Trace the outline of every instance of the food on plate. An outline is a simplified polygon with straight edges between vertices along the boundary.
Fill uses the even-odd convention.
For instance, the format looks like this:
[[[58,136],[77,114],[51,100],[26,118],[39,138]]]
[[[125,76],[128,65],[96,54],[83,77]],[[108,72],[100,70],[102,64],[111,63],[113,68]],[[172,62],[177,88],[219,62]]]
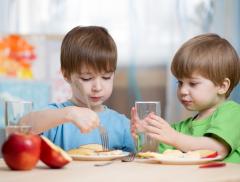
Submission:
[[[88,145],[83,145],[78,148],[69,150],[70,151],[67,151],[68,154],[73,155],[84,155],[88,156],[95,155],[119,155],[123,154],[123,151],[121,150],[116,150],[104,151],[102,147],[102,145],[98,144],[86,144]]]
[[[39,159],[41,146],[41,140],[39,136],[38,135],[19,133],[12,133],[4,143],[2,147],[2,152],[4,160],[11,170],[31,170],[37,163]]]
[[[164,151],[163,154],[165,156],[174,157],[178,157],[179,158],[184,157],[184,153],[182,151],[178,150],[177,150],[168,149]]]
[[[190,151],[186,153],[189,155],[196,155],[200,157],[201,158],[213,158],[218,156],[218,155],[217,151],[209,150],[196,150],[194,151]]]
[[[103,151],[102,145],[96,144],[86,144],[88,145],[83,145],[78,148],[69,150],[70,151],[67,151],[68,154],[75,155],[94,155],[96,152]]]
[[[154,152],[139,152],[137,155],[137,157],[144,158],[163,158],[161,157],[168,158],[185,158],[190,159],[188,158],[197,159],[210,158],[214,158],[218,156],[218,153],[216,151],[210,150],[200,150],[190,151],[185,153],[179,150],[169,149],[168,149],[161,154]]]
[[[162,156],[162,154],[154,152],[147,151],[149,152],[141,152],[137,153],[137,157],[142,158],[157,158],[161,156]]]
[[[43,136],[41,136],[42,141],[41,145],[41,152],[40,157],[41,161],[45,163],[45,164],[51,168],[61,168],[67,164],[72,161],[72,158],[62,149],[51,142],[50,140]]]
[[[97,151],[96,153],[99,155],[122,155],[123,153],[123,151],[121,150],[112,150],[108,151]]]

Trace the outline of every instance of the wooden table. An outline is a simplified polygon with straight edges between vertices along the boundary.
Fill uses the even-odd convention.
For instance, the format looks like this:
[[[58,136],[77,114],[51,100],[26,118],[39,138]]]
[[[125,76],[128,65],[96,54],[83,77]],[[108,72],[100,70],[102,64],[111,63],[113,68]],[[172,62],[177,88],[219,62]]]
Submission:
[[[30,171],[13,171],[8,168],[2,159],[0,159],[0,182],[65,182],[67,181],[72,182],[111,182],[109,181],[118,182],[136,182],[161,182],[165,181],[176,182],[187,182],[189,181],[194,182],[199,181],[203,182],[208,181],[214,181],[218,182],[227,181],[240,181],[240,164],[232,164],[228,163],[225,167],[215,168],[208,168],[202,169],[198,168],[198,165],[167,165],[156,163],[148,163],[139,161],[131,162],[124,162],[116,161],[108,166],[100,167],[94,167],[94,163],[101,163],[103,162],[85,161],[74,161],[62,169],[50,169],[40,162],[37,165],[37,167]]]

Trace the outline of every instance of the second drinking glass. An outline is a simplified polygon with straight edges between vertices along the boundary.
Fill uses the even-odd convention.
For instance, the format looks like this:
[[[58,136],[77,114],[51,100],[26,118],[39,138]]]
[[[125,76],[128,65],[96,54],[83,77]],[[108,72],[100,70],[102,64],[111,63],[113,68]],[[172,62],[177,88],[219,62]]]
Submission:
[[[161,114],[161,108],[160,101],[136,101],[135,103],[135,107],[137,111],[138,116],[140,120],[143,120],[148,114],[152,112],[157,115],[160,116]],[[158,143],[157,141],[147,136],[140,130],[141,131],[137,131],[138,138],[137,139],[136,144],[136,148],[137,152],[143,152],[150,151],[155,152],[157,147]]]
[[[33,107],[33,103],[29,101],[6,101],[5,104],[5,121],[6,129],[5,133],[7,138],[11,133],[17,132],[28,133],[31,131],[31,126],[29,125],[21,124],[20,120],[21,120],[22,117],[32,111]]]

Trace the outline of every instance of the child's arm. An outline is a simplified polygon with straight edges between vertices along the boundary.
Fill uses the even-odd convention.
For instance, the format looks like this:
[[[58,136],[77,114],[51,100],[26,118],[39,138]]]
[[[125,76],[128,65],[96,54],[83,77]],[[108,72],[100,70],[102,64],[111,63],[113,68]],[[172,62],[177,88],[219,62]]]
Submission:
[[[41,111],[32,112],[23,117],[21,121],[21,124],[31,125],[32,127],[32,132],[38,134],[49,129],[57,126],[66,122],[71,122],[77,126],[83,134],[90,131],[98,126],[100,122],[98,117],[96,113],[93,111],[87,108],[72,106],[59,109],[49,109]]]
[[[193,150],[206,149],[213,150],[217,151],[220,155],[224,157],[229,153],[229,149],[228,145],[224,142],[220,140],[216,140],[215,138],[202,136],[203,137],[195,137],[183,134],[174,130],[164,119],[153,114],[151,114],[144,120],[149,124],[144,126],[145,128],[145,132],[151,137],[155,139],[160,140],[159,141],[172,146],[180,150],[185,152]]]

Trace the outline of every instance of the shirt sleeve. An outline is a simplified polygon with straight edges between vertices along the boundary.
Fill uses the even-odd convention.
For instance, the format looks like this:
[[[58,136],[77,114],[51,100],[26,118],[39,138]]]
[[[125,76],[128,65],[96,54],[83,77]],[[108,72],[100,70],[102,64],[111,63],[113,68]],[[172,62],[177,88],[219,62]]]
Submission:
[[[213,134],[222,139],[230,146],[231,150],[231,152],[237,149],[240,145],[240,132],[239,128],[240,124],[240,107],[237,105],[227,105],[227,106],[219,108],[212,116],[210,125],[209,129],[205,132],[204,136],[212,136]]]

